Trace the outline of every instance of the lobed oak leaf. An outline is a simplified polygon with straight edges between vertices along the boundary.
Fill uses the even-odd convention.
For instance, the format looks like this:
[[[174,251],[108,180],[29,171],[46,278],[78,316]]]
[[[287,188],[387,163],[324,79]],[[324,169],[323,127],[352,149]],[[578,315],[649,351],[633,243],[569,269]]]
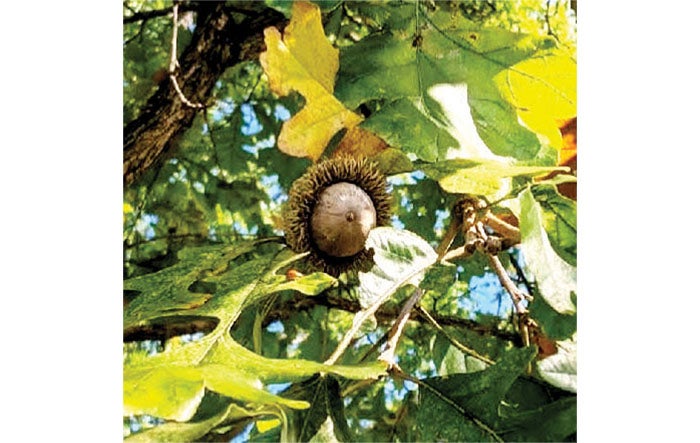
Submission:
[[[307,157],[315,161],[319,158],[335,133],[344,128],[354,127],[362,121],[362,117],[348,110],[333,94],[335,78],[339,65],[339,51],[328,42],[322,27],[320,11],[317,6],[307,2],[295,2],[292,8],[292,15],[289,25],[284,29],[284,38],[276,28],[270,27],[264,30],[266,49],[260,56],[260,62],[268,78],[272,91],[282,96],[288,95],[294,89],[306,99],[305,107],[284,124],[278,138],[278,146],[281,151],[296,157]]]

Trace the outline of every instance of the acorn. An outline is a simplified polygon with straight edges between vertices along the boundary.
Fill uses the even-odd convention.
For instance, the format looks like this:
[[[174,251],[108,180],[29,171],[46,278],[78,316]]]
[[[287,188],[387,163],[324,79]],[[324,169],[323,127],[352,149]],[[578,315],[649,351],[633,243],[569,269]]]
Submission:
[[[390,222],[391,197],[387,190],[386,180],[375,164],[364,158],[340,157],[322,161],[312,166],[292,184],[284,213],[284,227],[286,243],[296,253],[309,252],[308,261],[314,266],[333,276],[352,270],[368,270],[372,265],[373,251],[365,248],[365,242],[371,229],[377,226],[387,226]]]

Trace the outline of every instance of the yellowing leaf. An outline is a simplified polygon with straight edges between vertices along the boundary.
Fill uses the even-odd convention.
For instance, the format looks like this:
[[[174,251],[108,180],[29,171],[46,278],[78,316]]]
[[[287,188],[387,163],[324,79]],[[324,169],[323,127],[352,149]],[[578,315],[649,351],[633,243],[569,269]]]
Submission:
[[[562,137],[559,128],[562,121],[576,117],[576,61],[568,54],[561,52],[549,52],[545,54],[536,55],[517,64],[497,75],[496,82],[505,99],[511,103],[516,109],[519,117],[528,128],[548,138],[551,145],[561,152],[563,146]]]
[[[294,89],[306,98],[306,106],[283,125],[278,140],[279,149],[290,155],[300,157],[308,157],[315,161],[319,158],[333,135],[344,127],[355,127],[363,118],[352,112],[333,96],[334,83],[339,64],[338,50],[329,43],[323,31],[319,7],[306,2],[294,2],[290,24],[284,30],[284,40],[276,28],[272,27],[265,29],[264,33],[267,50],[261,54],[260,60],[264,70],[268,77],[271,89],[281,96],[287,95]]]
[[[124,371],[124,415],[147,414],[178,421],[187,421],[193,416],[205,392],[205,385],[198,371],[194,368],[179,366],[163,366],[153,369],[142,369],[130,371]]]

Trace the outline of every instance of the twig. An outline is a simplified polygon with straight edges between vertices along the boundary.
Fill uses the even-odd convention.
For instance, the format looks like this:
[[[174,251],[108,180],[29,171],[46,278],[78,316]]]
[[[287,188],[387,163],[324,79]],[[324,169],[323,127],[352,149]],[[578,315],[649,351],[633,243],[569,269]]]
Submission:
[[[443,258],[442,261],[450,261],[455,259],[464,257],[470,255],[470,253],[466,251],[465,247],[464,246],[460,246],[460,247],[455,248],[447,252]]]
[[[449,334],[447,332],[430,314],[426,309],[419,305],[416,308],[421,316],[427,320],[430,323],[440,332],[456,347],[460,350],[468,355],[478,359],[489,364],[494,364],[495,362],[487,357],[483,356],[477,352],[459,342]]]
[[[531,298],[534,293],[533,288],[531,284],[527,279],[521,267],[518,263],[516,258],[513,254],[509,254],[509,259],[516,272],[518,276],[519,281],[523,283],[527,289],[528,293]]]
[[[179,86],[176,76],[176,73],[179,68],[179,64],[177,60],[177,37],[178,33],[177,29],[178,25],[178,2],[176,1],[173,6],[173,32],[171,44],[171,56],[169,70],[169,77],[181,101],[188,106],[197,109],[204,108],[204,105],[200,103],[193,103],[185,97]]]
[[[387,362],[390,366],[394,364],[394,355],[400,338],[413,309],[418,303],[424,292],[421,288],[416,288],[411,296],[404,305],[388,334],[387,346],[377,359]],[[449,227],[436,251],[438,256],[436,262],[441,261],[456,236],[459,232],[461,224],[461,218],[454,211]],[[335,352],[325,363],[330,364],[334,363],[347,346],[347,344],[343,348],[339,345]],[[356,329],[355,321],[357,318],[353,321],[353,326],[343,339],[342,345],[346,340],[349,345],[350,340],[345,338],[354,336],[355,330],[351,336],[348,333]],[[390,293],[394,293],[395,287]],[[360,325],[357,325],[358,330]]]
[[[393,293],[420,273],[426,268],[420,268],[411,273],[393,284],[382,297],[380,297],[368,308],[356,313],[351,328],[345,334],[333,353],[324,363],[329,365],[334,364],[350,344],[354,336],[360,329],[363,323],[373,315],[379,308]]]
[[[461,219],[456,213],[453,209],[451,220],[449,226],[436,250],[438,257],[437,262],[441,261],[445,256],[450,246],[459,232],[460,231]]]
[[[507,272],[501,263],[497,256],[489,254],[487,257],[492,268],[498,277],[504,289],[508,292],[513,302],[515,309],[518,314],[523,315],[527,312],[521,303],[524,298],[530,297],[523,294],[515,285],[508,275]]]
[[[146,21],[142,21],[139,27],[139,31],[134,35],[125,41],[123,45],[125,47],[138,37],[142,36],[143,35],[143,31],[145,27],[146,23]],[[138,40],[142,42],[142,39]]]
[[[362,311],[359,302],[323,294],[313,297],[304,296],[299,294],[272,310],[262,325],[267,325],[275,320],[285,320],[297,313],[309,310],[316,306],[323,306],[328,308],[341,310],[352,313]],[[434,312],[430,315],[439,323],[444,326],[453,326],[459,328],[465,328],[479,334],[492,336],[504,340],[513,342],[518,339],[518,335],[493,327],[484,325],[472,320],[458,316],[442,315]],[[392,321],[398,317],[398,309],[394,307],[383,307],[373,314],[381,323]],[[380,345],[386,342],[388,335],[387,331],[359,361],[365,361],[369,355]],[[411,319],[419,322],[426,320],[417,312],[412,312]]]
[[[523,299],[533,300],[531,296],[523,293],[518,289],[510,278],[497,256],[489,254],[488,257],[490,265],[497,275],[501,283],[511,297],[516,311],[519,329],[524,346],[530,346],[530,337],[529,326],[536,326],[533,320],[529,318],[528,312],[521,303]],[[528,363],[528,374],[532,369],[532,365]]]
[[[489,227],[499,234],[505,237],[509,238],[513,240],[517,243],[519,243],[521,238],[519,228],[512,225],[504,221],[492,214],[493,213],[488,212],[485,216],[484,223]]]
[[[546,0],[545,20],[548,35],[553,35],[549,19],[550,4],[550,0]]]
[[[385,362],[390,366],[395,365],[394,356],[398,343],[412,310],[422,296],[424,292],[421,288],[416,288],[410,298],[406,302],[389,332],[389,336],[385,350],[381,353],[378,359]]]

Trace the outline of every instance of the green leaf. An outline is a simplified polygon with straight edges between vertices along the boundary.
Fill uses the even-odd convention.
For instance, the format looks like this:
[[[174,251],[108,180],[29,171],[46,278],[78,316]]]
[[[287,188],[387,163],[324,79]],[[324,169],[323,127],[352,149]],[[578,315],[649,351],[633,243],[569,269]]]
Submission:
[[[452,374],[463,373],[467,372],[465,357],[461,351],[453,345],[450,345],[438,369],[438,375],[445,376]]]
[[[193,416],[205,392],[205,385],[197,370],[191,368],[179,366],[170,366],[156,370],[140,369],[125,371],[123,380],[124,386],[124,415],[132,415],[145,414],[177,421],[187,421]]]
[[[482,371],[437,378],[431,378],[423,380],[431,387],[421,386],[419,393],[420,403],[415,412],[419,440],[444,441],[496,441],[494,426],[499,418],[499,406],[507,391],[520,374],[524,372],[528,364],[536,354],[534,347],[510,350],[495,364]]]
[[[548,404],[544,406],[505,418],[503,425],[507,430],[502,434],[505,441],[572,441],[568,439],[577,432],[577,397],[568,397]]]
[[[315,437],[319,438],[324,437],[323,441],[336,439],[342,441],[352,441],[353,439],[345,418],[343,401],[340,392],[340,386],[335,376],[321,375],[293,386],[288,389],[285,395],[308,402],[311,406],[306,410],[294,412],[292,427],[296,429],[296,441],[308,441]]]
[[[504,97],[500,87],[500,78],[514,70],[515,65],[552,46],[550,39],[531,37],[498,29],[484,28],[468,21],[461,15],[439,10],[431,12],[421,5],[407,4],[386,6],[389,15],[399,17],[403,25],[394,31],[368,36],[357,43],[341,49],[340,67],[335,93],[350,109],[379,99],[389,106],[369,116],[362,126],[371,129],[382,137],[392,138],[392,145],[427,161],[443,156],[448,147],[470,151],[472,146],[460,146],[464,127],[475,127],[480,143],[484,143],[494,154],[522,159],[533,159],[542,148],[535,134],[520,124],[511,96]],[[458,102],[449,99],[449,94],[440,94],[435,91],[445,84],[464,90],[458,97],[469,104],[470,113],[455,112]],[[414,116],[409,125],[396,132],[396,122],[403,118],[397,107],[406,115]],[[421,125],[429,137],[408,138],[402,134],[413,134],[415,125]],[[419,35],[407,33],[406,29],[419,30]],[[396,12],[403,7],[403,13]]]
[[[407,99],[400,99],[387,104],[360,125],[363,128],[371,131],[378,135],[391,146],[400,147],[406,152],[412,153],[422,160],[432,162],[443,156],[450,146],[456,146],[457,142],[444,127],[426,115]]]
[[[325,421],[321,425],[317,433],[309,439],[309,442],[314,443],[338,443],[339,441],[335,434],[334,426],[334,422],[328,416]]]
[[[388,148],[383,150],[377,155],[371,158],[378,166],[379,170],[383,172],[386,176],[407,172],[411,172],[414,170],[414,166],[410,160],[401,150],[393,148]]]
[[[250,411],[234,404],[230,404],[219,412],[211,417],[206,419],[187,423],[171,422],[165,423],[149,429],[132,434],[123,440],[128,443],[142,443],[161,442],[165,443],[175,441],[195,441],[209,432],[209,431],[225,421],[232,420],[240,420],[248,417],[252,417],[259,414],[254,411]]]
[[[371,230],[365,246],[374,249],[374,265],[369,272],[359,272],[360,285],[358,298],[361,304],[365,308],[386,299],[397,290],[405,284],[410,283],[417,287],[422,277],[423,270],[435,263],[437,256],[431,245],[420,237],[408,231],[398,229],[391,227],[379,227]]]
[[[336,284],[337,280],[333,277],[322,272],[315,272],[290,281],[286,282],[276,287],[276,291],[287,290],[295,290],[307,295],[317,295],[320,293]]]
[[[534,295],[534,301],[528,305],[528,310],[531,316],[542,329],[546,336],[553,340],[563,340],[570,337],[577,329],[577,314],[561,314],[554,310],[536,291]]]
[[[543,217],[541,209],[529,188],[520,195],[521,213],[519,217],[522,241],[521,249],[524,254],[527,268],[534,275],[541,295],[553,309],[562,314],[573,314],[576,309],[572,301],[572,296],[576,291],[576,268],[567,263],[553,250],[543,225]]]
[[[532,194],[542,210],[544,226],[553,249],[569,264],[573,266],[577,266],[577,207],[576,202],[559,194],[554,186],[532,186]]]
[[[188,314],[191,310],[203,305],[212,298],[212,294],[191,292],[189,289],[192,284],[212,274],[222,272],[231,260],[254,249],[255,242],[247,242],[226,247],[216,246],[208,246],[181,250],[178,254],[179,262],[175,265],[154,273],[126,280],[123,286],[125,290],[139,291],[143,294],[135,298],[124,311],[124,329],[135,326],[165,315],[169,316],[183,314]]]
[[[192,282],[203,276],[202,282],[215,284],[216,288],[206,304],[185,310],[189,315],[214,316],[220,320],[215,330],[200,340],[174,347],[166,347],[165,351],[150,357],[126,360],[124,370],[124,412],[128,415],[146,414],[178,421],[187,421],[193,416],[206,389],[249,404],[303,408],[308,407],[308,403],[283,398],[267,392],[263,387],[265,383],[297,381],[321,372],[333,374],[352,379],[376,378],[385,373],[386,365],[378,362],[355,366],[332,366],[306,360],[282,359],[269,359],[252,352],[233,340],[229,330],[244,308],[276,292],[286,289],[286,278],[275,273],[304,255],[294,254],[286,249],[271,249],[257,258],[229,267],[229,262],[247,248],[218,247],[214,248],[185,249],[179,254],[183,262],[159,272],[125,282],[129,288],[144,291],[131,303],[141,307],[126,312],[125,324],[136,323],[131,316],[144,320],[143,312],[148,312],[149,302],[155,304],[159,315],[177,315],[182,312],[182,297],[170,301],[166,293],[185,294]],[[195,270],[184,269],[183,263],[187,264]],[[312,285],[314,291],[320,287]],[[172,310],[172,302],[177,308]],[[167,287],[166,291],[159,284]]]
[[[506,187],[505,193],[509,190],[509,182],[504,182],[503,179],[519,176],[533,177],[550,173],[554,171],[568,170],[568,168],[556,167],[525,166],[484,159],[457,159],[438,162],[431,165],[422,166],[422,170],[431,178],[439,182],[440,186],[447,192],[453,193],[490,196],[494,195]]]

